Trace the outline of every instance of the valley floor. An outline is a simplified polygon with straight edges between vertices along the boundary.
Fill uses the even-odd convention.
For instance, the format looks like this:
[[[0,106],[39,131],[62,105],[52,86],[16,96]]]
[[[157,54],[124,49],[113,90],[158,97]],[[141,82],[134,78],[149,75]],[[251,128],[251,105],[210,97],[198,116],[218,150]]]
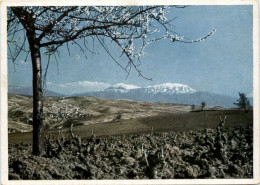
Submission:
[[[231,127],[240,124],[244,125],[249,123],[253,123],[253,111],[249,111],[248,114],[241,110],[206,110],[201,112],[195,112],[169,113],[163,113],[163,112],[159,115],[153,116],[149,115],[146,117],[142,117],[131,119],[127,119],[121,118],[121,119],[103,123],[97,123],[88,125],[80,124],[84,122],[85,118],[79,119],[72,119],[66,123],[69,125],[61,129],[63,131],[65,138],[69,137],[69,127],[73,122],[74,126],[74,132],[83,138],[91,136],[92,131],[98,136],[111,136],[137,134],[146,134],[151,133],[152,128],[154,132],[168,132],[170,131],[175,132],[190,131],[194,131],[206,128],[216,129],[219,123],[220,117],[224,118],[225,116],[227,117],[225,125],[225,128]],[[18,132],[14,133],[8,133],[8,143],[13,144],[23,142],[28,143],[32,143],[32,132],[27,132],[21,133]],[[45,131],[45,135],[51,134],[56,137],[58,136],[58,129],[50,129]]]

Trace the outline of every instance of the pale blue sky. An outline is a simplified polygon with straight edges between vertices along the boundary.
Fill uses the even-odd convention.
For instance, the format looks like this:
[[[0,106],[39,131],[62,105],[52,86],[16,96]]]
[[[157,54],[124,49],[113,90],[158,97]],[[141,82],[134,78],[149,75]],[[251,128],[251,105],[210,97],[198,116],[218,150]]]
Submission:
[[[218,27],[216,33],[201,43],[187,44],[175,42],[173,43],[167,40],[152,44],[144,51],[148,54],[141,58],[142,62],[140,68],[145,76],[153,78],[152,82],[139,77],[134,69],[126,81],[126,73],[114,63],[101,46],[95,43],[95,50],[100,54],[89,54],[87,62],[82,54],[78,60],[76,56],[79,49],[71,50],[72,56],[69,56],[65,47],[60,52],[60,58],[58,58],[58,70],[54,58],[49,68],[47,82],[57,85],[61,84],[72,83],[76,84],[80,81],[93,81],[107,83],[112,85],[120,82],[140,86],[145,86],[159,84],[168,82],[185,84],[197,90],[206,91],[229,95],[236,97],[238,96],[237,92],[244,92],[249,95],[252,95],[253,85],[253,59],[252,36],[252,6],[240,6],[191,6],[184,9],[172,9],[171,17],[177,17],[174,23],[175,27],[175,31],[191,39],[195,39],[208,34],[214,27]],[[24,56],[18,58],[15,72],[12,62],[8,62],[8,79],[9,85],[31,86],[32,80],[31,65],[30,60],[26,63],[23,62]],[[116,57],[119,49],[111,45],[110,50]],[[86,91],[92,90],[90,86],[87,86]],[[42,63],[46,64],[47,60],[45,58]],[[54,85],[49,85],[48,88],[54,88]]]

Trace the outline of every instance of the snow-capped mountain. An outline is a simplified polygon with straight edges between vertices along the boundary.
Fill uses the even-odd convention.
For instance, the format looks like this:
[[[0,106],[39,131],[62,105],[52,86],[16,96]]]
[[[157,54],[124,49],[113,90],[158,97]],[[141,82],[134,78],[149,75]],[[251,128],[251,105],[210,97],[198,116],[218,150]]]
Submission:
[[[206,102],[206,106],[215,106],[230,107],[234,107],[234,102],[236,102],[236,98],[225,95],[217,94],[209,92],[202,92],[194,89],[186,85],[174,83],[166,83],[158,85],[151,86],[145,87],[139,87],[137,86],[120,83],[109,87],[104,90],[98,90],[93,92],[89,92],[78,94],[73,95],[76,96],[90,96],[103,98],[110,99],[127,99],[135,101],[150,102],[173,103],[179,104],[200,105],[202,101]],[[17,94],[29,96],[32,96],[32,87],[28,87],[8,86],[8,93],[13,94]],[[64,96],[52,91],[44,90],[43,93],[44,96]],[[253,98],[249,98],[251,106],[253,102]]]
[[[237,100],[233,97],[207,92],[198,91],[186,85],[175,83],[165,83],[157,85],[152,86],[142,87],[120,83],[112,86],[104,90],[94,92],[79,94],[75,96],[91,96],[104,98],[109,99],[127,99],[135,101],[152,102],[172,103],[183,104],[196,105],[200,105],[202,101],[206,102],[206,106],[215,106],[230,107],[234,107],[233,103]]]
[[[162,84],[153,86],[149,86],[145,88],[147,94],[151,94],[164,93],[169,95],[172,94],[178,94],[189,93],[193,93],[197,91],[186,85],[175,83],[164,83]]]
[[[136,86],[127,84],[119,83],[117,84],[116,84],[104,90],[105,91],[117,92],[124,93],[128,92],[129,90],[141,88],[141,87]]]
[[[143,93],[145,93],[149,95],[154,95],[158,93],[162,93],[170,95],[171,94],[178,94],[189,93],[193,93],[197,91],[186,85],[175,83],[165,83],[158,85],[143,87],[143,88],[133,85],[118,83],[104,90],[104,91],[109,92],[107,91],[114,92],[127,93],[130,91],[138,89],[143,91]]]

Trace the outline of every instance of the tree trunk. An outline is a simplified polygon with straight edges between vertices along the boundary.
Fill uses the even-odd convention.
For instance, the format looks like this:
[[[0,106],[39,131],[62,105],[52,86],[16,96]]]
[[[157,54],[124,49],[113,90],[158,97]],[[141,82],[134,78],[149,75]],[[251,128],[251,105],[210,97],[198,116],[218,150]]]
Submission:
[[[44,142],[43,121],[43,110],[42,87],[42,73],[41,64],[40,45],[39,41],[36,37],[35,21],[32,13],[25,10],[21,7],[12,7],[12,10],[19,20],[25,29],[30,49],[31,55],[32,64],[33,72],[33,154],[36,155],[40,156],[45,153],[43,142]]]
[[[35,32],[28,32],[27,30],[27,36],[29,43],[30,47],[32,64],[33,72],[33,154],[36,155],[41,156],[44,152],[44,147],[43,143],[44,139],[43,124],[43,108],[42,87],[42,76],[41,61],[40,48],[35,36]]]
[[[44,154],[45,152],[43,142],[44,142],[43,121],[43,111],[42,88],[42,73],[41,64],[40,41],[36,38],[35,20],[32,13],[25,10],[21,7],[12,7],[12,10],[19,20],[23,26],[26,31],[26,35],[28,40],[29,45],[31,54],[33,78],[33,154],[36,155],[40,156]]]

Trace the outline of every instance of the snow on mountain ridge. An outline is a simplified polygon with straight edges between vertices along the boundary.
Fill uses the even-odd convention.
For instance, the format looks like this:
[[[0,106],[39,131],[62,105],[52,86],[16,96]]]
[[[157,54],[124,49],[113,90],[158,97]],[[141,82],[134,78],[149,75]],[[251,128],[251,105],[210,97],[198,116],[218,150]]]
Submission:
[[[112,86],[113,87],[117,88],[121,87],[127,89],[131,89],[142,88],[134,85],[133,85],[121,83],[119,83]]]
[[[106,91],[110,91],[124,93],[128,92],[129,90],[141,88],[141,87],[136,86],[128,84],[121,83],[117,83],[119,84],[116,84],[104,90]]]
[[[144,89],[145,93],[150,94],[164,93],[167,94],[176,94],[189,93],[193,93],[197,91],[186,85],[181,84],[177,83],[165,83],[158,85],[143,87],[143,88],[133,85],[118,83],[106,89],[105,91],[111,91],[115,92],[126,93],[134,89]]]
[[[163,84],[151,86],[148,86],[146,89],[146,93],[151,94],[163,93],[168,94],[176,94],[189,93],[193,93],[197,91],[186,85],[181,84],[177,83],[163,83]]]

